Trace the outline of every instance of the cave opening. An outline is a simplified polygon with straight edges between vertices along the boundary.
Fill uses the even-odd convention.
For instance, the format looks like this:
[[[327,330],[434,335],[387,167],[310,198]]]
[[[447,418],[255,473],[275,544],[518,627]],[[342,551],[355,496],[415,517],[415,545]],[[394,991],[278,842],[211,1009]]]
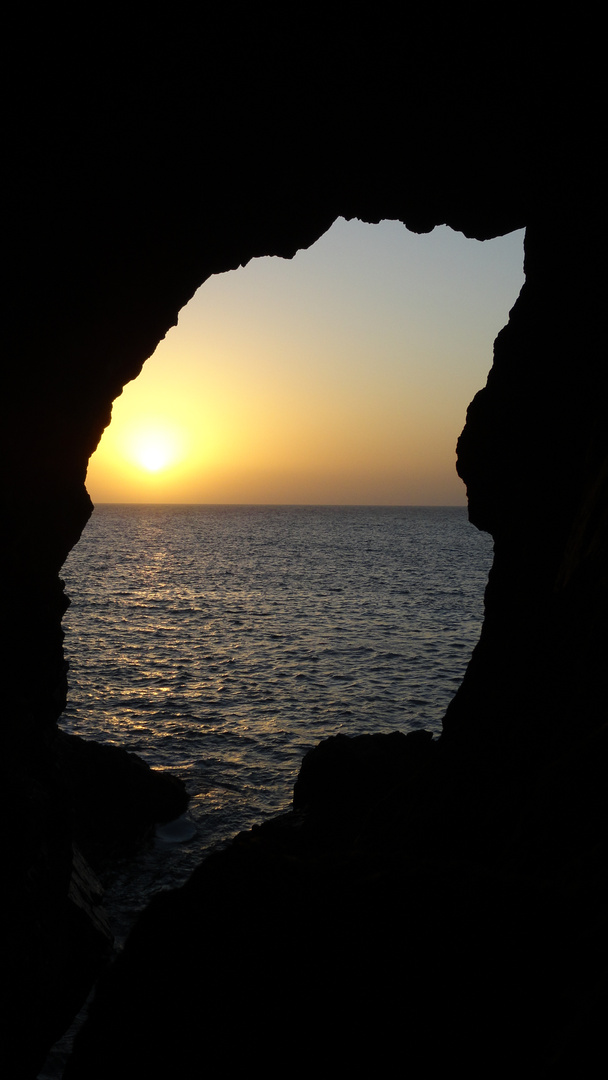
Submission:
[[[504,324],[523,282],[523,230],[485,242],[471,240],[443,225],[424,235],[411,233],[398,221],[383,221],[375,225],[340,219],[314,244],[288,260],[274,256],[253,259],[240,269],[212,276],[199,289],[138,376],[113,403],[113,419],[89,465],[86,484],[94,502],[239,503],[244,504],[465,505],[465,490],[453,467],[455,448],[469,402],[485,381],[491,363],[493,339]]]
[[[370,842],[362,849],[357,800],[342,801],[351,826],[287,878],[266,869],[281,820],[222,853],[213,897],[189,889],[190,911],[175,895],[145,922],[98,1002],[100,1011],[69,1076],[106,1076],[119,1060],[129,1074],[186,1074],[196,1060],[249,1065],[261,1042],[279,1072],[297,1044],[301,1058],[388,1064],[399,1058],[443,1067],[457,1056],[513,1072],[524,1055],[537,1070],[591,1071],[600,1052],[605,841],[602,808],[606,519],[606,471],[602,224],[597,156],[601,66],[586,33],[525,34],[518,25],[475,32],[413,25],[406,38],[381,19],[351,31],[343,22],[262,24],[259,33],[166,21],[156,36],[109,25],[100,65],[65,35],[66,63],[48,35],[27,34],[9,133],[7,434],[9,468],[6,680],[9,902],[6,1027],[24,1073],[88,991],[102,959],[90,906],[75,908],[67,888],[80,866],[72,852],[87,821],[71,800],[55,724],[65,689],[61,631],[63,596],[56,576],[91,509],[83,487],[87,459],[107,420],[109,405],[206,275],[265,251],[290,253],[319,234],[337,212],[400,215],[421,230],[446,220],[482,237],[527,223],[527,284],[509,333],[501,335],[494,378],[471,412],[465,467],[475,520],[492,529],[497,545],[482,648],[419,789],[395,853],[393,819],[368,798]],[[63,571],[73,603],[65,621],[72,696],[65,722],[91,735],[90,717],[118,718],[108,691],[111,676],[141,675],[125,716],[141,741],[175,695],[166,677],[219,643],[218,627],[182,583],[180,619],[198,627],[188,650],[179,649],[166,617],[168,567],[187,574],[193,546],[169,549],[164,525],[133,520],[139,548],[118,518],[109,542],[98,530],[105,502],[134,494],[96,491],[98,509]],[[252,724],[224,741],[224,786],[200,783],[209,810],[264,789],[252,775],[241,785],[236,760],[253,738]],[[196,755],[212,780],[213,754],[204,755],[185,708],[178,729],[165,724],[154,745],[163,754],[180,741],[184,774]],[[246,544],[228,574],[212,563],[216,587],[246,574],[251,597],[251,560],[267,566],[279,544]],[[225,718],[238,658],[226,650],[215,672],[213,714]],[[166,501],[159,445],[148,452],[145,502]],[[99,661],[80,693],[79,608]],[[366,579],[377,596],[377,536],[359,526],[357,547],[367,558]],[[293,669],[291,707],[301,705],[321,660]],[[322,809],[310,815],[308,835],[324,839],[332,820]],[[140,880],[147,897],[164,882],[158,861]],[[283,668],[259,700],[266,709],[291,674]],[[324,596],[344,600],[344,581],[329,568]],[[301,819],[295,813],[286,862],[301,853]],[[269,760],[280,762],[284,724],[269,732]],[[252,635],[237,606],[224,605],[235,633]],[[140,651],[120,647],[116,626],[139,633]],[[397,652],[390,637],[396,607],[379,622],[386,652]],[[172,660],[163,673],[146,669],[161,643]],[[337,690],[352,676],[341,652],[333,670]],[[285,658],[294,644],[276,626],[268,634]],[[99,608],[92,609],[83,586],[91,582],[95,555]],[[320,625],[320,605],[307,603],[301,624]],[[111,781],[98,804],[105,817],[115,792]],[[387,573],[394,606],[404,584]],[[199,521],[189,528],[194,542],[211,531]],[[370,665],[363,649],[356,657],[358,679]],[[230,496],[207,489],[197,497],[214,502]],[[429,596],[421,593],[416,613],[427,615]],[[362,428],[353,449],[366,456]],[[283,563],[288,584],[298,562]],[[127,571],[141,574],[138,596]]]
[[[395,221],[372,225],[340,219],[316,244],[290,261],[268,257],[207,280],[114,408],[114,419],[89,467],[87,485],[97,510],[62,571],[73,604],[64,620],[71,696],[62,723],[69,731],[132,749],[154,766],[178,773],[188,784],[197,838],[180,856],[184,876],[209,847],[285,807],[304,751],[329,734],[425,727],[437,732],[480,631],[483,589],[491,559],[491,540],[467,524],[464,487],[454,471],[454,451],[468,403],[485,381],[495,339],[523,283],[522,231],[482,244],[443,227],[419,237]],[[157,441],[137,442],[146,429]]]

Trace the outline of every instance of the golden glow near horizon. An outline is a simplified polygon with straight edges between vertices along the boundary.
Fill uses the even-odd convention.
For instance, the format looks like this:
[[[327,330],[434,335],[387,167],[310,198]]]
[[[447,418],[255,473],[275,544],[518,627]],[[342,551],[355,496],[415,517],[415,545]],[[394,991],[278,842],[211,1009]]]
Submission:
[[[523,284],[522,232],[481,244],[443,227],[419,237],[393,221],[374,226],[340,220],[311,248],[290,259],[253,259],[245,268],[213,277],[201,287],[136,379],[114,403],[113,418],[88,466],[87,487],[94,502],[430,504],[465,504],[465,490],[455,471],[455,447],[470,400],[484,384],[492,361],[492,344]]]
[[[139,423],[135,423],[127,432],[126,451],[133,461],[152,473],[159,472],[181,462],[185,456],[184,441],[183,434],[179,427],[169,426],[163,418],[157,419],[151,417]]]

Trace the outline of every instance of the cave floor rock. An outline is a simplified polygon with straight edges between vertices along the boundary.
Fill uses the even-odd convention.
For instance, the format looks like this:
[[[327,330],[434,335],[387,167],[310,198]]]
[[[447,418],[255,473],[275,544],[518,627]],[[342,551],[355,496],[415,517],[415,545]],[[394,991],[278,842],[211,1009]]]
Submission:
[[[126,1075],[186,1076],[197,1055],[209,1067],[251,1068],[257,1060],[270,1075],[282,1075],[292,1061],[306,1068],[365,1068],[387,1076],[396,1064],[432,1070],[466,1062],[468,1075],[567,1075],[593,1061],[601,1043],[600,1002],[605,1004],[604,972],[608,939],[605,822],[589,823],[584,805],[570,814],[570,835],[565,837],[549,770],[530,784],[526,804],[507,840],[502,820],[492,844],[492,805],[478,802],[468,835],[463,814],[454,821],[455,790],[449,791],[452,766],[440,744],[425,733],[373,737],[373,743],[340,737],[320,745],[302,765],[293,811],[237,837],[228,848],[209,857],[181,889],[157,895],[137,923],[121,957],[100,983],[89,1021],[78,1038],[65,1080],[106,1078],[119,1062]],[[578,776],[581,799],[586,788],[585,771],[594,755],[587,755]],[[449,798],[433,799],[441,786]],[[464,782],[460,761],[457,786]],[[394,785],[398,773],[407,782]]]
[[[113,934],[103,907],[103,877],[117,859],[136,851],[158,822],[170,820],[183,812],[189,799],[180,780],[153,770],[134,754],[56,731],[46,745],[20,757],[0,783],[5,863],[8,868],[3,891],[4,935],[1,956],[5,997],[2,1010],[4,1062],[12,1077],[35,1078],[51,1046],[60,1038],[84,1003],[94,983],[113,955]]]

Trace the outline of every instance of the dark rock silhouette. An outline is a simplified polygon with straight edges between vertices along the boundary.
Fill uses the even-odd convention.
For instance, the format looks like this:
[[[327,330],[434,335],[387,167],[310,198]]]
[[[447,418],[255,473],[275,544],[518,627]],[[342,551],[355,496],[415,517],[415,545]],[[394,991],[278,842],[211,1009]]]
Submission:
[[[58,731],[43,749],[34,747],[30,757],[21,756],[2,777],[4,851],[9,871],[4,888],[4,917],[7,930],[2,952],[3,1002],[2,1014],[4,1045],[12,1076],[35,1076],[50,1047],[69,1025],[85,1000],[94,980],[112,955],[112,935],[103,908],[103,891],[95,871],[104,872],[116,859],[134,851],[151,832],[154,823],[173,819],[185,810],[188,800],[181,781],[151,770],[140,758],[116,747],[101,746]]]
[[[108,949],[93,883],[72,845],[83,820],[67,807],[56,724],[68,690],[60,623],[67,604],[58,572],[92,512],[84,484],[87,462],[111,416],[111,406],[204,279],[262,254],[291,255],[314,242],[340,214],[372,222],[391,217],[422,233],[442,222],[482,240],[526,225],[526,285],[497,341],[491,377],[471,404],[457,454],[473,521],[495,537],[483,633],[437,746],[408,738],[402,777],[379,814],[377,765],[361,768],[328,815],[328,782],[301,776],[310,806],[248,835],[204,865],[182,891],[155,901],[99,995],[99,1005],[71,1066],[74,1078],[104,1075],[177,1075],[201,1043],[208,1059],[247,1062],[261,1052],[274,1072],[285,1056],[336,1063],[467,1059],[493,1076],[523,1060],[533,1074],[582,1075],[601,1047],[599,1017],[605,1004],[606,842],[604,825],[607,470],[603,179],[599,171],[603,64],[593,37],[574,26],[481,28],[408,16],[407,33],[372,14],[361,26],[312,20],[293,29],[256,11],[253,24],[227,25],[210,15],[200,32],[165,17],[131,33],[126,21],[80,26],[100,60],[79,49],[56,13],[13,37],[13,95],[3,139],[9,170],[5,195],[5,404],[1,436],[5,471],[3,547],[5,617],[2,818],[8,867],[4,1019],[12,1076],[34,1077],[49,1044],[79,1007]],[[200,982],[184,995],[186,963]],[[337,766],[348,774],[359,755],[358,747]]]
[[[188,798],[182,781],[170,775],[154,771],[137,755],[115,746],[102,745],[60,732],[56,741],[55,754],[57,781],[65,804],[69,809],[74,841],[87,858],[98,868],[136,849],[151,833],[153,824],[171,821],[187,810]]]

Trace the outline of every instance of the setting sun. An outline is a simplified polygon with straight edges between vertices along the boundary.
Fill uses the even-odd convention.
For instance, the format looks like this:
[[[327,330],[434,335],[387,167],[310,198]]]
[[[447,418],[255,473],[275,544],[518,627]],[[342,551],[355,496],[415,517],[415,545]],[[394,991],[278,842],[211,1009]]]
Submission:
[[[161,425],[156,420],[134,429],[129,438],[129,453],[133,460],[139,464],[150,473],[157,473],[177,463],[183,455],[182,443],[184,439],[179,432],[165,425]]]
[[[137,377],[114,402],[112,421],[89,465],[86,484],[94,502],[463,505],[466,491],[455,470],[455,449],[469,403],[485,382],[491,364],[494,338],[505,323],[523,281],[522,232],[481,243],[441,226],[424,237],[409,233],[399,221],[371,225],[341,219],[314,245],[291,259],[255,258],[245,268],[211,277],[198,291]]]

